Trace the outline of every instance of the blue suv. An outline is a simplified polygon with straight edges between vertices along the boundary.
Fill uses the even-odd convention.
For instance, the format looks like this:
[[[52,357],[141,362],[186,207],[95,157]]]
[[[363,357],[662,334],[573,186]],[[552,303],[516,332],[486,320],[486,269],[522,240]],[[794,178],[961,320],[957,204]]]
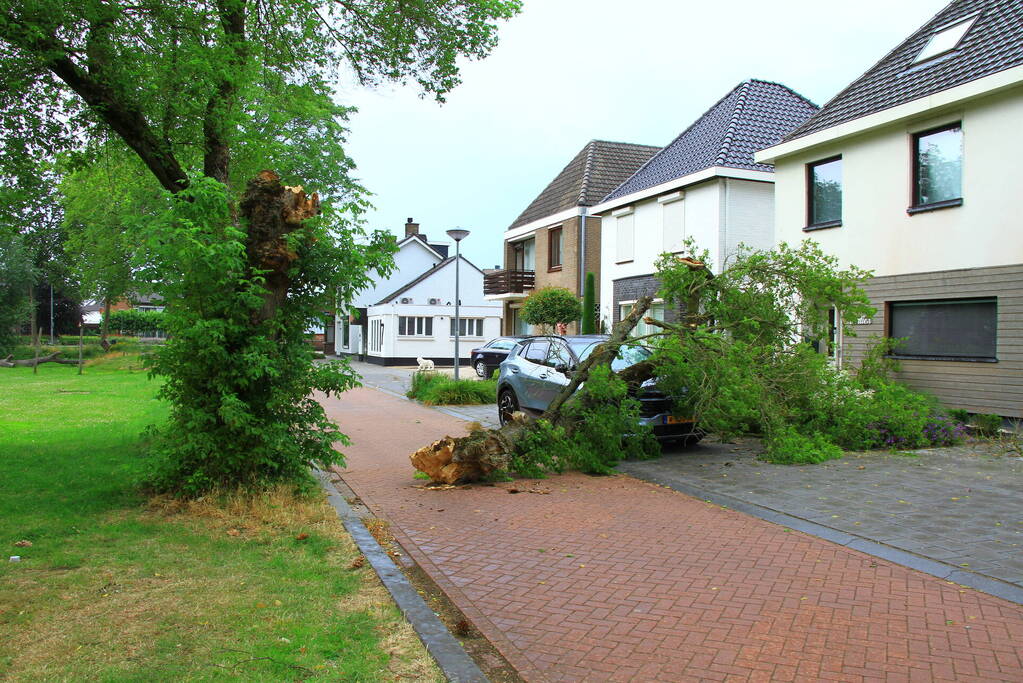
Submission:
[[[571,372],[600,344],[608,339],[608,335],[579,335],[575,336],[537,336],[523,339],[509,352],[506,360],[501,363],[498,381],[498,411],[501,424],[505,424],[516,410],[520,410],[534,414],[541,414],[569,382]],[[681,441],[687,445],[697,443],[703,435],[692,419],[677,418],[672,415],[672,400],[654,387],[654,383],[651,379],[638,390],[636,397],[641,403],[641,422],[651,426],[656,438],[662,441]],[[648,358],[651,352],[639,345],[622,345],[618,356],[612,363],[612,369],[618,371]]]

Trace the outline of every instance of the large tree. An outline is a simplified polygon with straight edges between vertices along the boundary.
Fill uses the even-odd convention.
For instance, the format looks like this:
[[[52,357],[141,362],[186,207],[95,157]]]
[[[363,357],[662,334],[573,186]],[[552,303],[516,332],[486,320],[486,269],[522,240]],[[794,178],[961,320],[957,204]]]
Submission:
[[[167,323],[173,339],[155,361],[155,371],[165,376],[163,393],[173,404],[171,424],[154,442],[166,456],[161,486],[195,492],[220,484],[300,476],[306,463],[336,459],[331,443],[343,439],[309,395],[311,390],[341,391],[355,380],[344,368],[313,367],[302,341],[305,328],[339,297],[344,300],[367,283],[366,270],[387,267],[391,247],[382,234],[366,235],[357,221],[366,204],[364,191],[348,175],[353,165],[342,149],[348,110],[332,100],[339,78],[369,85],[383,81],[410,82],[439,99],[458,83],[458,58],[483,58],[496,44],[496,22],[517,12],[519,0],[293,0],[0,0],[0,135],[6,152],[1,173],[24,173],[32,158],[61,159],[74,171],[125,149],[166,194],[145,216],[137,235],[146,252],[140,276],[159,283],[169,305]],[[115,194],[147,182],[130,164],[121,168]],[[302,182],[313,184],[330,202],[301,190]]]

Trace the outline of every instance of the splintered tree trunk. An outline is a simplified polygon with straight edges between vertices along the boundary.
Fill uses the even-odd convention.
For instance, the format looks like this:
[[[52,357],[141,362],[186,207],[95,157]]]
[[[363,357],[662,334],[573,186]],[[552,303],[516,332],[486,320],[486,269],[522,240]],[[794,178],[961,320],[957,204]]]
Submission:
[[[261,308],[253,314],[252,324],[258,325],[273,318],[286,299],[290,283],[288,272],[298,255],[288,246],[287,236],[302,227],[303,222],[319,213],[319,198],[316,192],[309,198],[301,187],[283,187],[277,174],[264,170],[249,182],[240,203],[241,215],[249,222],[246,249],[250,269],[265,271],[267,292]]]
[[[518,439],[528,427],[528,418],[522,413],[516,413],[511,422],[496,430],[475,429],[466,437],[446,437],[413,453],[410,458],[414,467],[430,476],[433,481],[448,484],[476,481],[497,470],[506,469]],[[560,423],[562,408],[595,367],[610,365],[622,344],[628,341],[630,333],[648,309],[652,301],[652,297],[642,297],[634,306],[628,315],[613,327],[610,338],[599,346],[575,370],[570,381],[550,405],[542,417],[554,424]],[[653,365],[645,362],[629,367],[619,375],[631,384],[638,385],[653,375]]]

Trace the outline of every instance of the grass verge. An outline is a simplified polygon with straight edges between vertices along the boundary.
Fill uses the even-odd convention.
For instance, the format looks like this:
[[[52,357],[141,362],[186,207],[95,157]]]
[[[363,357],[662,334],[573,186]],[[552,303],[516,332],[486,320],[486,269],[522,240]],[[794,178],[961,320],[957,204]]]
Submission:
[[[138,441],[143,426],[164,416],[166,407],[155,399],[157,384],[149,380],[137,358],[115,353],[90,363],[81,377],[73,366],[42,365],[37,376],[28,368],[0,369],[0,542],[8,552],[0,558],[0,665],[5,680],[297,680],[311,678],[352,681],[399,680],[442,680],[438,670],[318,491],[296,492],[285,487],[253,494],[227,492],[196,501],[141,497],[133,486],[148,467]],[[9,555],[21,555],[21,562],[7,562]]]
[[[443,374],[432,372],[417,372],[412,375],[412,384],[406,395],[427,405],[472,405],[496,403],[496,380],[482,380],[464,379],[456,380]]]

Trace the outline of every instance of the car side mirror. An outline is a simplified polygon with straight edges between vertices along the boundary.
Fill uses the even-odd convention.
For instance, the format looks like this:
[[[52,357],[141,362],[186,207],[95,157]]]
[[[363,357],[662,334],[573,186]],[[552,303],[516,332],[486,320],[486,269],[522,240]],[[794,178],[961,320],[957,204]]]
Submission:
[[[569,367],[566,363],[559,363],[554,367],[555,371],[567,376],[570,372]]]

